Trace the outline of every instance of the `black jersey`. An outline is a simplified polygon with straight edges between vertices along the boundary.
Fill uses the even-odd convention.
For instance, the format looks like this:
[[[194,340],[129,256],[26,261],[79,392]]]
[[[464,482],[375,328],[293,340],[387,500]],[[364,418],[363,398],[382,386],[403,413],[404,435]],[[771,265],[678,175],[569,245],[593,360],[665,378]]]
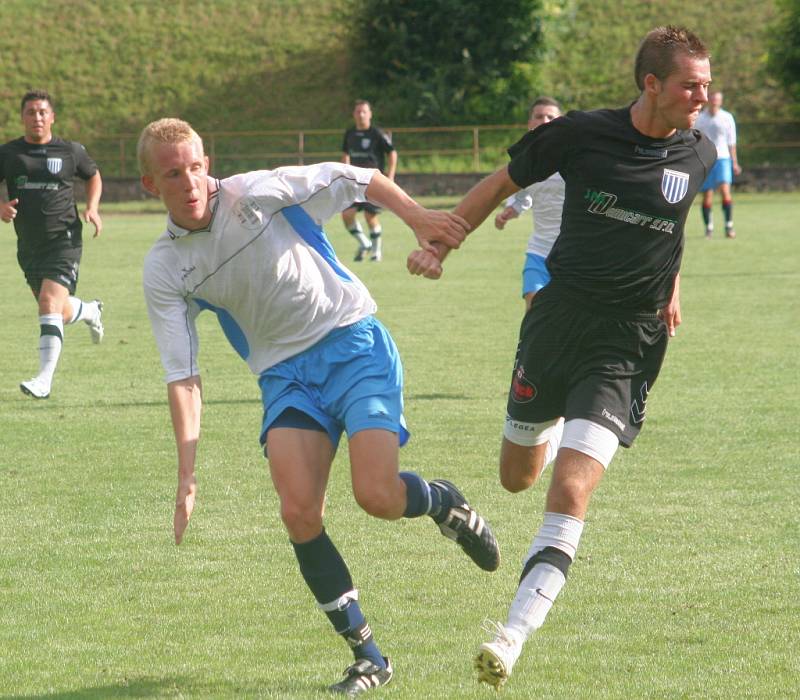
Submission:
[[[669,300],[682,257],[684,224],[697,191],[717,158],[712,142],[696,130],[679,131],[667,139],[653,139],[637,131],[632,125],[629,108],[588,112],[573,111],[530,132],[508,150],[512,158],[507,171],[514,182],[522,188],[560,171],[566,185],[561,231],[547,261],[554,286],[581,301],[632,312],[651,311],[664,307]]]
[[[88,181],[97,171],[97,166],[80,143],[54,138],[46,144],[32,144],[22,137],[0,146],[0,182],[6,180],[9,200],[18,198],[17,213],[14,223],[20,245],[24,247],[36,247],[69,231],[77,232],[82,228],[74,197],[73,183],[75,176]]]
[[[352,127],[347,130],[344,135],[342,150],[349,156],[351,164],[359,167],[376,168],[383,172],[385,167],[385,155],[395,150],[388,135],[379,128],[372,126],[367,129],[359,129]]]

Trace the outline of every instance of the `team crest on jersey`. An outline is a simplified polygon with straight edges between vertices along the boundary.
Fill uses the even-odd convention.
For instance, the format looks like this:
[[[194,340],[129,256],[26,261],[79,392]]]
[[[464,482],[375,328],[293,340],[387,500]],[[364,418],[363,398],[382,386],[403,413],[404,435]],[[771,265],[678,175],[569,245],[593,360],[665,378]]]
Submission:
[[[665,168],[662,176],[661,191],[668,203],[675,204],[681,201],[687,193],[689,182],[689,174],[682,172]]]
[[[259,229],[263,224],[264,215],[260,206],[255,198],[250,196],[246,196],[238,200],[231,209],[242,227],[251,230]]]
[[[63,163],[62,158],[56,157],[48,157],[46,162],[48,171],[52,173],[53,175],[57,175],[60,171]]]
[[[362,138],[361,141],[361,145],[362,149],[366,150],[370,148],[371,142],[371,138]]]
[[[527,379],[525,375],[524,368],[520,365],[515,369],[510,391],[512,400],[516,403],[527,403],[535,399],[538,393],[536,386]]]

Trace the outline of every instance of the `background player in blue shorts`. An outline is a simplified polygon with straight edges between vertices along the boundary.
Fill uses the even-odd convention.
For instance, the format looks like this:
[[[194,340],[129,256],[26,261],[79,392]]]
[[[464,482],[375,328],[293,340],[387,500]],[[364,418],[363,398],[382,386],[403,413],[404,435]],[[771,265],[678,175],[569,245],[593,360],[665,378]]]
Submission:
[[[534,295],[549,282],[550,278],[545,262],[560,231],[564,198],[564,180],[557,171],[543,182],[537,182],[507,199],[504,209],[495,218],[495,227],[502,230],[507,222],[517,217],[524,211],[532,210],[534,229],[528,240],[526,256],[522,277],[522,292],[526,310],[530,308]],[[535,99],[529,110],[527,125],[530,131],[561,116],[561,108],[557,101],[550,97],[542,96]]]
[[[220,180],[210,177],[202,141],[188,123],[167,118],[148,124],[139,138],[138,155],[144,188],[162,199],[169,213],[165,231],[145,258],[144,287],[149,316],[164,367],[168,398],[178,451],[178,484],[174,522],[175,541],[180,544],[192,513],[197,492],[195,466],[202,407],[196,317],[203,309],[214,312],[232,346],[258,378],[265,407],[261,435],[285,525],[303,577],[331,624],[353,650],[355,662],[331,689],[352,696],[391,681],[392,665],[380,651],[358,603],[358,593],[343,559],[323,525],[325,493],[331,466],[341,434],[347,432],[353,492],[359,505],[371,515],[387,519],[430,515],[447,537],[454,539],[481,568],[494,571],[500,563],[493,532],[452,483],[398,470],[399,448],[409,436],[403,419],[402,364],[391,336],[373,315],[377,306],[364,285],[338,260],[319,222],[326,221],[354,200],[373,201],[392,210],[414,231],[422,248],[431,250],[433,239],[454,247],[464,238],[466,223],[455,215],[423,209],[379,171],[335,163],[245,173]]]
[[[724,94],[720,91],[713,91],[709,96],[708,104],[698,117],[695,127],[706,135],[714,144],[717,150],[717,160],[712,170],[700,190],[703,194],[701,210],[707,239],[712,236],[714,227],[712,210],[714,190],[719,190],[722,201],[722,208],[725,221],[725,234],[727,238],[736,238],[732,215],[732,187],[733,176],[741,174],[741,168],[738,162],[736,127],[733,115],[722,108]]]

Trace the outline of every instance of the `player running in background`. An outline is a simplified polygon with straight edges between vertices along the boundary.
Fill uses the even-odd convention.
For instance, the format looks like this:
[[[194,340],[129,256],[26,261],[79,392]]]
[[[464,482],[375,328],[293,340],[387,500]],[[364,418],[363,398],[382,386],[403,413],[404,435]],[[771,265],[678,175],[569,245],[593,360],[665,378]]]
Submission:
[[[389,136],[382,130],[372,125],[372,112],[370,103],[365,100],[357,100],[354,105],[353,116],[355,124],[345,131],[342,147],[344,154],[341,162],[367,168],[376,168],[390,180],[394,181],[398,156]],[[365,254],[369,253],[372,261],[379,262],[382,258],[382,228],[379,220],[380,206],[370,202],[358,201],[342,211],[342,217],[347,230],[357,239],[359,246],[353,260],[357,262],[364,260]],[[371,238],[367,239],[357,218],[357,212],[363,212]]]
[[[725,234],[727,238],[736,238],[732,215],[732,198],[731,187],[734,175],[742,174],[737,157],[735,120],[732,114],[722,108],[724,94],[720,91],[715,91],[709,94],[708,104],[698,117],[695,127],[705,134],[714,144],[717,150],[717,162],[700,190],[703,194],[702,213],[706,237],[710,238],[714,232],[712,209],[714,189],[719,189],[722,200],[722,207],[725,220]]]
[[[579,544],[590,499],[619,445],[630,448],[644,422],[648,395],[658,375],[668,343],[680,322],[679,271],[684,242],[684,226],[694,197],[717,159],[713,143],[692,127],[706,99],[711,76],[708,50],[696,35],[684,28],[660,27],[647,34],[637,52],[634,74],[640,96],[626,108],[570,113],[527,134],[509,150],[511,162],[476,185],[454,210],[475,229],[505,197],[558,171],[567,183],[562,230],[546,262],[552,281],[538,293],[523,321],[508,400],[502,451],[510,468],[500,473],[503,487],[512,492],[528,488],[530,475],[540,469],[558,417],[566,419],[547,495],[543,521],[530,546],[505,624],[493,623],[493,639],[481,645],[475,661],[479,680],[499,688],[507,681],[529,635],[541,626],[565,582]],[[442,249],[436,257],[421,249],[409,255],[409,271],[435,278],[441,274]]]
[[[507,222],[517,217],[524,211],[532,209],[534,229],[528,241],[526,257],[522,275],[522,290],[526,311],[530,308],[534,295],[549,282],[550,276],[546,266],[546,259],[560,231],[565,187],[563,178],[556,172],[542,182],[537,182],[508,198],[505,208],[495,218],[495,228],[502,230]],[[561,116],[561,108],[556,100],[543,96],[536,99],[530,107],[527,125],[530,131]]]
[[[345,562],[326,532],[323,521],[326,485],[342,431],[348,436],[352,486],[356,502],[372,516],[391,520],[429,515],[483,570],[495,570],[499,564],[499,552],[491,530],[450,481],[427,481],[415,472],[398,472],[399,447],[409,438],[403,417],[402,364],[390,334],[373,315],[377,306],[364,285],[337,258],[320,225],[353,201],[373,201],[390,209],[412,229],[426,250],[433,239],[455,247],[464,239],[466,222],[454,215],[424,209],[381,173],[336,162],[240,174],[220,181],[209,176],[202,141],[187,122],[167,118],[147,125],[139,138],[138,155],[144,188],[162,199],[169,213],[166,230],[145,258],[144,285],[148,311],[166,375],[167,392],[178,451],[178,484],[174,522],[175,543],[180,543],[194,507],[196,495],[195,463],[202,407],[196,317],[204,308],[215,312],[230,342],[258,378],[265,407],[261,435],[284,521],[302,575],[320,607],[354,653],[355,661],[331,690],[352,696],[391,681],[393,667],[378,647],[360,607],[357,592]]]
[[[81,144],[54,137],[52,131],[55,116],[50,95],[41,89],[25,93],[21,101],[21,117],[24,129],[24,136],[0,146],[0,182],[6,180],[9,201],[0,201],[0,219],[7,223],[13,222],[17,237],[17,260],[38,304],[40,336],[39,341],[39,372],[35,377],[20,384],[22,392],[36,399],[46,399],[50,396],[53,377],[62,350],[64,326],[82,320],[88,325],[93,342],[101,343],[104,333],[101,317],[103,305],[99,300],[85,302],[75,296],[82,250],[82,224],[74,198],[73,183],[76,176],[86,181],[85,221],[93,224],[95,238],[102,232],[102,222],[98,209],[102,188],[102,180],[96,165]]]

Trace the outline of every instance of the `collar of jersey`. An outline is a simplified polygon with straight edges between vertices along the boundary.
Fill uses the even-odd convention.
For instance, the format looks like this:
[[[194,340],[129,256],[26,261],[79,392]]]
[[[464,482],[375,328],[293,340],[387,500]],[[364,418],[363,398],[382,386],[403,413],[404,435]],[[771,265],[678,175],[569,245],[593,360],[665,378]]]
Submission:
[[[167,232],[172,239],[181,238],[193,234],[210,231],[213,225],[219,201],[218,195],[220,190],[220,185],[219,180],[215,180],[217,185],[217,189],[209,195],[209,205],[211,212],[211,217],[207,226],[197,229],[187,229],[180,226],[174,222],[169,214],[167,221]]]

